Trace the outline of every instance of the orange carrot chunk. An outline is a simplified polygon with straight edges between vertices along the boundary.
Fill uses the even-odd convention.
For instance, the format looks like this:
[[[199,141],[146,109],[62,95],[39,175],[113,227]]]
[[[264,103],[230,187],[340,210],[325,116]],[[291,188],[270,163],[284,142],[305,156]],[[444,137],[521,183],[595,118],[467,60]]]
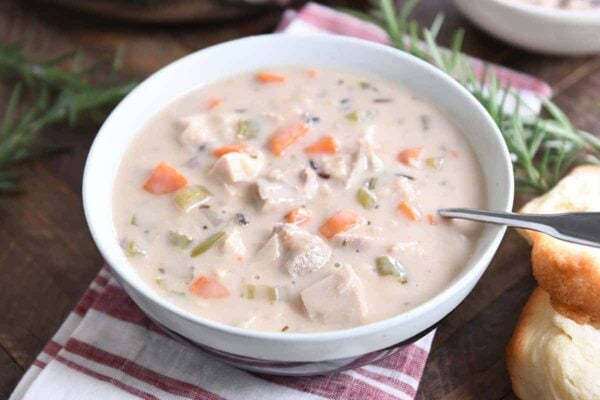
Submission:
[[[329,136],[325,136],[319,140],[311,145],[305,148],[305,152],[309,154],[320,153],[327,153],[331,154],[336,153],[339,149],[339,143],[335,137]]]
[[[406,149],[400,152],[397,157],[398,161],[399,161],[406,165],[414,166],[418,166],[423,157],[424,151],[424,147],[417,147],[413,148]]]
[[[206,103],[206,109],[208,110],[212,110],[216,108],[222,103],[222,99],[218,98],[209,98]]]
[[[348,230],[354,227],[359,223],[361,219],[359,215],[353,211],[346,209],[338,212],[325,221],[319,230],[320,234],[326,238],[330,239],[336,235],[343,232]]]
[[[247,152],[250,150],[250,146],[244,143],[235,143],[237,144],[224,145],[226,146],[219,147],[213,150],[212,154],[217,157],[220,157],[226,154],[234,152]]]
[[[271,136],[269,144],[271,150],[275,155],[279,156],[283,154],[286,150],[303,137],[308,133],[308,125],[304,123],[288,126],[278,130]]]
[[[265,71],[262,71],[257,73],[256,78],[258,81],[264,84],[277,83],[282,83],[286,82],[287,78],[285,76]]]
[[[414,221],[420,221],[421,219],[421,214],[419,210],[414,206],[413,205],[406,201],[402,201],[398,206],[398,208],[409,220]]]
[[[293,209],[286,214],[285,218],[288,223],[294,223],[300,225],[310,221],[311,217],[311,212],[307,209],[303,207],[299,207]]]
[[[190,285],[189,289],[191,293],[199,297],[204,298],[222,298],[230,296],[230,291],[215,278],[208,276],[201,275]]]
[[[154,169],[151,174],[145,182],[143,186],[144,190],[154,194],[165,194],[174,192],[188,184],[187,179],[173,167],[164,162],[160,162]]]
[[[316,78],[318,74],[317,70],[315,69],[309,69],[307,72],[308,76],[311,78]]]

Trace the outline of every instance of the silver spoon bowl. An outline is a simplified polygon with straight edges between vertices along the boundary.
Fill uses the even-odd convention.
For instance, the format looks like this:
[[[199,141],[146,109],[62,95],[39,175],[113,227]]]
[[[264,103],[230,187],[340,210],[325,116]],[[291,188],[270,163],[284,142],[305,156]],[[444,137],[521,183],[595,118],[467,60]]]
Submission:
[[[558,239],[578,244],[600,248],[600,212],[579,212],[555,214],[527,214],[490,211],[466,208],[450,208],[437,210],[440,217],[477,221],[542,232]]]

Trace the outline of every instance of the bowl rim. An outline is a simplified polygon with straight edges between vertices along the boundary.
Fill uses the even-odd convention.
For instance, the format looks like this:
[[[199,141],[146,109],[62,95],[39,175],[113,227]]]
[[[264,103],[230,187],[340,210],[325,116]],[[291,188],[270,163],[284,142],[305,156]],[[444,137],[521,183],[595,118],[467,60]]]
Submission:
[[[349,45],[370,47],[375,50],[388,53],[397,58],[399,62],[413,64],[436,75],[450,87],[462,94],[462,101],[470,104],[486,121],[490,132],[500,143],[504,143],[500,132],[493,120],[480,103],[458,82],[429,63],[389,46],[360,39],[335,35],[326,35],[304,36],[284,34],[264,34],[232,40],[204,48],[173,61],[152,74],[144,80],[118,104],[105,120],[90,148],[84,167],[82,190],[83,207],[87,224],[94,242],[109,268],[132,289],[158,307],[194,324],[198,324],[222,333],[259,340],[269,340],[288,343],[310,343],[357,338],[367,334],[386,330],[434,309],[456,295],[471,282],[476,281],[487,267],[486,260],[490,260],[495,253],[505,233],[506,227],[496,227],[487,245],[481,252],[480,256],[464,266],[466,272],[454,280],[446,287],[428,300],[409,310],[388,318],[352,328],[331,331],[299,333],[265,332],[232,326],[193,314],[171,303],[152,290],[129,280],[126,274],[121,274],[120,269],[132,267],[120,261],[112,254],[109,245],[113,238],[96,228],[90,203],[94,193],[94,186],[89,177],[93,168],[100,168],[102,155],[99,142],[107,123],[122,106],[124,101],[152,81],[157,80],[170,69],[195,57],[199,53],[223,46],[241,45],[255,41],[286,40],[292,41],[297,40],[314,41],[318,47],[320,42],[332,42],[337,45]],[[508,181],[500,183],[505,190],[506,195],[501,211],[511,211],[514,198],[514,184],[512,164],[507,147],[503,144],[498,150],[502,153],[503,166]]]
[[[585,10],[575,9],[563,9],[551,7],[546,7],[527,3],[523,3],[515,0],[483,0],[526,14],[533,16],[542,16],[552,20],[555,22],[570,22],[574,23],[587,22],[597,22],[600,26],[600,7]]]

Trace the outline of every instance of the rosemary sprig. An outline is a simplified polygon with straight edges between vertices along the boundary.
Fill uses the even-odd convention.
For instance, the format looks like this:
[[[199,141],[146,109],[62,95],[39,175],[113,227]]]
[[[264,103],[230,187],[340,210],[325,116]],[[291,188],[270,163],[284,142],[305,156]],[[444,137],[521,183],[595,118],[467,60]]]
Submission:
[[[134,82],[119,84],[115,80],[120,64],[119,53],[114,59],[108,74],[97,83],[92,83],[91,79],[109,62],[105,60],[83,67],[81,52],[70,52],[53,59],[38,61],[24,55],[22,42],[13,44],[0,44],[0,83],[6,85],[13,84],[12,92],[0,124],[0,194],[19,191],[18,176],[10,171],[11,167],[18,163],[36,156],[61,149],[50,140],[43,140],[42,133],[50,127],[62,125],[74,126],[81,122],[101,117],[106,108],[116,103],[134,87]]]
[[[449,50],[437,44],[436,37],[442,26],[444,17],[440,13],[429,28],[421,28],[417,22],[409,17],[419,0],[407,0],[399,9],[394,0],[370,0],[373,9],[367,13],[351,10],[345,11],[378,25],[386,31],[393,46],[429,62],[456,79],[475,96],[488,112],[501,131],[513,160],[517,190],[543,193],[551,189],[570,167],[580,159],[590,163],[600,163],[600,139],[589,133],[574,128],[566,114],[555,104],[547,99],[543,103],[543,116],[521,116],[524,106],[518,93],[507,86],[502,86],[494,73],[488,69],[479,80],[471,63],[462,51],[464,31],[459,29],[452,36]],[[509,96],[515,100],[516,104],[513,110],[507,111],[505,106]]]

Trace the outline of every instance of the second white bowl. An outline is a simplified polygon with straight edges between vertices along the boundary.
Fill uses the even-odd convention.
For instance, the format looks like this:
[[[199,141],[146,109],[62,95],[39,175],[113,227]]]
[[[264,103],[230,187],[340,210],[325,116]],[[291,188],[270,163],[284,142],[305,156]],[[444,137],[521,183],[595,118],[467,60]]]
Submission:
[[[477,26],[496,37],[516,46],[526,49],[544,53],[562,55],[580,55],[596,53],[600,52],[600,8],[589,10],[568,10],[542,7],[511,0],[453,0],[457,8]]]

